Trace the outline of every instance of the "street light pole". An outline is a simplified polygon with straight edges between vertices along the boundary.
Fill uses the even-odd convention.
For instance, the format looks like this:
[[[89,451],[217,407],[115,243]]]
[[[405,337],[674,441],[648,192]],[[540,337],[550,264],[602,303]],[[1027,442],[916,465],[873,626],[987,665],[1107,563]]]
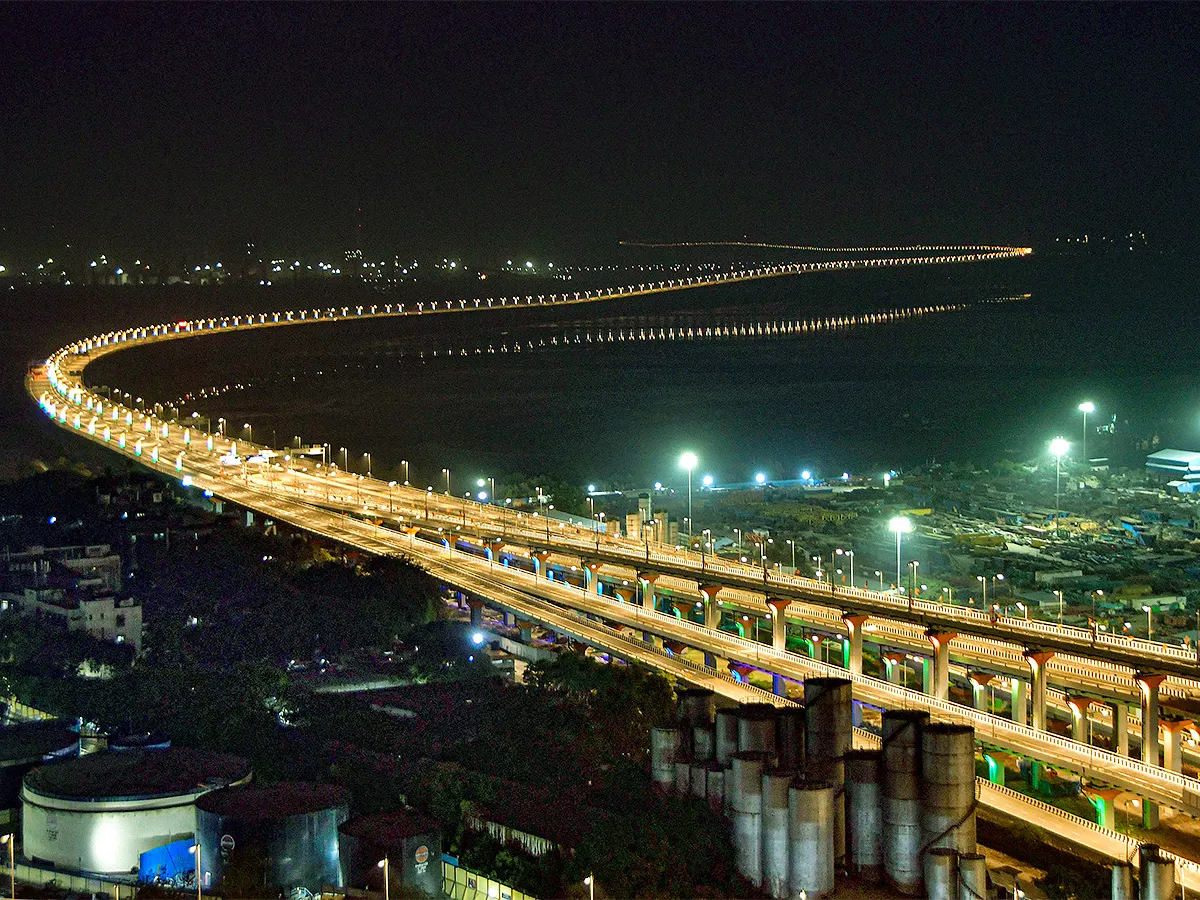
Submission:
[[[903,534],[911,532],[912,528],[911,522],[907,517],[899,516],[892,518],[889,522],[889,529],[896,533],[897,543],[897,588],[902,589],[901,543]]]
[[[194,854],[196,858],[196,892],[197,900],[201,900],[202,894],[202,851],[201,844],[198,842],[189,848],[189,852]]]
[[[1055,531],[1057,536],[1059,525],[1059,520],[1061,516],[1060,486],[1061,472],[1061,457],[1069,450],[1069,442],[1060,437],[1056,437],[1050,444],[1050,450],[1056,459],[1056,500]]]
[[[1142,610],[1146,612],[1148,625],[1148,640],[1153,640],[1152,615],[1152,608],[1148,605],[1143,605]]]
[[[377,863],[377,867],[383,869],[383,876],[385,892],[385,900],[390,900],[390,863],[389,859],[386,855],[383,860],[381,860]]]
[[[8,845],[10,868],[10,897],[15,900],[16,896],[15,889],[15,833],[9,833],[0,838],[0,843],[4,843]]]
[[[692,519],[692,472],[698,461],[697,456],[693,453],[689,451],[682,454],[680,458],[680,465],[687,470],[688,484],[688,532],[689,544],[694,531],[694,525]]]
[[[1084,461],[1089,464],[1090,470],[1090,462],[1087,455],[1087,415],[1095,411],[1095,405],[1090,401],[1085,401],[1078,406],[1079,411],[1083,414],[1083,431],[1082,450]]]
[[[449,468],[443,468],[442,471],[446,478],[446,494],[450,495],[451,491],[451,474]]]
[[[406,460],[402,460],[401,464],[403,467],[403,484],[408,487],[409,484],[409,462]]]

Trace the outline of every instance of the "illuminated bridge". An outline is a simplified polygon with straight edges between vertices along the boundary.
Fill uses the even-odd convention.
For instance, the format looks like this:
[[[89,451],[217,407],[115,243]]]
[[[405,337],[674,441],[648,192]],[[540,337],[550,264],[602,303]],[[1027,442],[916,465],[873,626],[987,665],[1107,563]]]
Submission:
[[[782,265],[591,291],[517,297],[293,310],[188,320],[113,331],[81,340],[56,351],[26,382],[29,391],[56,423],[129,458],[245,507],[372,552],[406,554],[472,598],[554,631],[710,686],[741,699],[762,693],[746,684],[744,674],[754,667],[774,675],[777,689],[785,681],[833,671],[853,679],[856,699],[874,706],[928,709],[936,718],[973,724],[986,751],[1031,758],[1086,777],[1094,792],[1102,825],[1112,826],[1112,793],[1125,790],[1145,799],[1149,825],[1155,822],[1158,803],[1200,816],[1200,782],[1180,772],[1190,723],[1159,722],[1159,701],[1200,697],[1200,665],[1182,648],[1036,621],[991,618],[986,613],[854,588],[842,588],[731,561],[571,528],[563,522],[330,470],[296,458],[282,468],[258,462],[258,448],[207,433],[104,398],[88,390],[82,378],[86,365],[117,350],[218,333],[284,326],[491,309],[588,303],[774,277],[835,270],[970,262],[1024,256],[1027,248],[943,248],[932,254]],[[862,671],[862,642],[913,655],[925,660],[922,690],[910,690],[886,672],[878,678]],[[1015,722],[993,715],[980,706],[950,702],[949,679],[963,676],[986,690],[999,678],[1011,696]],[[832,667],[785,647],[789,624],[841,635],[843,666]],[[1069,710],[1076,720],[1072,739],[1046,732],[1047,706]],[[1091,745],[1079,722],[1106,727],[1116,753]],[[556,565],[586,572],[587,590],[549,577]],[[757,640],[759,627],[731,634],[728,624],[753,617],[756,626],[769,623],[769,640]],[[1141,760],[1128,757],[1128,729],[1159,738],[1141,741]],[[688,649],[704,654],[706,667],[687,660]],[[509,563],[518,558],[532,564],[533,572]]]

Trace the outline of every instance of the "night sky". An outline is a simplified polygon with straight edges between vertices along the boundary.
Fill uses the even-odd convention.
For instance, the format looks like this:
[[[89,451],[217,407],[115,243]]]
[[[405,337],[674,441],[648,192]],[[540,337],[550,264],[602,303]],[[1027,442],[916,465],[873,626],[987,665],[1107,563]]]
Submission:
[[[195,252],[255,241],[283,252],[351,247],[360,207],[365,246],[391,253],[614,255],[619,238],[788,240],[839,243],[943,241],[1035,242],[1070,232],[1141,229],[1159,241],[1187,244],[1197,238],[1197,148],[1200,144],[1200,13],[1194,5],[550,5],[6,5],[0,11],[0,253],[22,254],[69,241],[92,252]]]

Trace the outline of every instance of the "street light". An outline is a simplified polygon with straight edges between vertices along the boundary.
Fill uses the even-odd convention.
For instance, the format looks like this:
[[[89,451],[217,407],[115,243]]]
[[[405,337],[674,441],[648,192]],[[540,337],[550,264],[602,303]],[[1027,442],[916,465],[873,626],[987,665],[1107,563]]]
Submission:
[[[692,452],[689,451],[682,454],[679,461],[680,466],[687,470],[688,478],[688,532],[689,542],[694,530],[694,526],[692,520],[692,473],[698,461],[697,456]]]
[[[584,878],[583,882],[589,889],[589,900],[594,900],[594,876],[590,874]]]
[[[896,534],[897,546],[897,588],[902,584],[901,545],[903,534],[912,532],[912,523],[907,517],[899,516],[890,519],[888,528]]]
[[[386,855],[383,859],[377,862],[377,867],[383,869],[383,876],[385,892],[385,900],[390,900],[390,863],[389,859]]]
[[[1148,640],[1152,640],[1153,635],[1152,622],[1152,608],[1148,605],[1144,605],[1140,608],[1147,614],[1148,630]]]
[[[366,452],[362,455],[367,459],[367,477],[370,478],[372,477],[372,457],[370,452]]]
[[[402,460],[401,464],[403,468],[403,484],[408,487],[409,484],[409,462],[406,460]]]
[[[446,494],[450,495],[451,491],[451,474],[449,468],[443,468],[442,471],[446,478]]]
[[[1061,514],[1060,505],[1061,458],[1069,449],[1069,442],[1061,437],[1055,437],[1050,444],[1050,453],[1055,456],[1056,462],[1056,503],[1055,530],[1057,534],[1059,524],[1059,519]]]
[[[1086,401],[1078,405],[1079,410],[1083,415],[1083,433],[1082,452],[1085,463],[1088,462],[1087,450],[1086,446],[1087,440],[1087,415],[1095,411],[1095,405],[1090,401]]]
[[[196,889],[197,900],[201,900],[202,880],[202,856],[201,845],[198,841],[197,843],[189,847],[189,853],[194,855],[196,859]]]
[[[983,606],[987,608],[987,579],[981,575],[976,577],[976,579],[982,586],[983,598]]]
[[[843,555],[849,558],[849,568],[850,584],[852,588],[854,585],[854,550],[844,550],[838,547],[835,551],[837,555]]]
[[[795,573],[796,567],[796,549],[795,540],[789,539],[785,541],[791,548],[791,555],[793,574]]]
[[[253,443],[253,436],[252,425],[248,422],[243,424],[243,429],[248,432],[248,439],[250,443]]]
[[[880,570],[874,570],[874,574],[876,575],[879,580],[880,584],[880,590],[882,593],[884,589],[883,572]]]
[[[1019,601],[1014,605],[1024,613],[1024,617],[1027,622],[1030,616],[1029,608],[1022,602]]]

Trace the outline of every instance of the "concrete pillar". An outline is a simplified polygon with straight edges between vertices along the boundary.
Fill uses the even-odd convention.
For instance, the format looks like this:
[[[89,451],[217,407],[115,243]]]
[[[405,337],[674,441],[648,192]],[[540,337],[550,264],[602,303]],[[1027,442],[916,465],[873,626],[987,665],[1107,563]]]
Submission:
[[[647,631],[643,631],[642,634],[644,643],[651,645],[660,649],[663,647],[663,639],[660,637]]]
[[[922,692],[928,695],[932,695],[934,687],[934,667],[929,659],[924,657],[919,657],[921,666],[921,688]]]
[[[948,700],[949,680],[949,653],[950,643],[957,635],[952,633],[927,630],[926,635],[934,647],[932,690],[925,690],[939,700]]]
[[[1010,682],[1011,712],[1012,722],[1024,726],[1028,724],[1028,686],[1024,681],[1018,678],[1012,678]]]
[[[601,582],[599,576],[599,571],[601,564],[597,562],[585,562],[584,567],[586,582],[588,591],[597,595],[602,595]]]
[[[482,626],[482,612],[485,605],[483,601],[475,599],[471,599],[467,601],[470,609],[470,623],[473,628],[477,628]]]
[[[654,572],[638,572],[638,578],[642,585],[642,608],[655,609],[655,584],[661,574]]]
[[[546,563],[550,555],[550,551],[536,550],[531,553],[534,566],[535,575],[549,577],[548,568]]]
[[[636,589],[628,586],[623,586],[614,588],[614,593],[620,602],[627,604],[633,603],[636,598]]]
[[[995,676],[989,673],[975,672],[968,672],[968,678],[972,690],[973,700],[973,707],[978,711],[990,712],[989,699],[989,686]]]
[[[772,673],[772,691],[776,696],[787,697],[787,681],[783,676]]]
[[[742,683],[748,683],[749,674],[753,671],[753,667],[747,664],[734,662],[729,662],[728,667],[730,674]]]
[[[1112,701],[1107,704],[1111,710],[1112,726],[1112,751],[1124,757],[1129,757],[1128,719],[1129,715],[1128,704],[1118,701]]]
[[[881,654],[881,658],[885,671],[884,676],[887,682],[891,684],[898,685],[903,684],[902,669],[905,663],[906,653],[892,651]]]
[[[1072,716],[1071,729],[1071,736],[1073,740],[1083,743],[1090,743],[1088,715],[1088,709],[1092,702],[1091,698],[1067,696],[1065,700]]]
[[[1096,810],[1096,822],[1100,827],[1112,830],[1116,828],[1115,805],[1115,800],[1123,792],[1116,788],[1098,788],[1090,787],[1086,789],[1085,794]]]
[[[519,631],[520,641],[525,644],[529,644],[533,641],[532,628],[534,623],[526,620],[518,620],[516,624]]]
[[[510,627],[515,626],[516,620],[516,614],[506,610],[503,613],[503,621],[505,626]]]
[[[681,657],[686,647],[683,643],[677,641],[665,640],[664,639],[663,644],[664,649],[670,652],[674,657]]]
[[[785,612],[790,602],[784,599],[768,597],[766,602],[771,609],[772,635],[772,648],[780,651],[786,650],[786,630],[787,626]]]
[[[708,585],[700,584],[699,589],[703,596],[704,623],[706,628],[715,629],[719,628],[722,612],[721,608],[718,604],[717,595],[721,588],[716,585]]]
[[[1159,687],[1166,676],[1140,672],[1136,674],[1135,680],[1141,689],[1142,761],[1149,765],[1159,766],[1159,743],[1158,739],[1159,725]]]
[[[1160,823],[1160,812],[1158,803],[1143,798],[1141,801],[1142,815],[1142,828],[1149,830],[1153,830],[1158,828]]]
[[[1010,754],[993,750],[984,750],[983,757],[988,769],[988,778],[990,782],[1001,787],[1005,786],[1006,776],[1006,763],[1013,758]]]
[[[862,661],[863,627],[869,617],[865,615],[848,615],[843,615],[843,620],[848,630],[849,646],[846,662],[847,667],[851,674],[862,675]]]
[[[1047,684],[1046,665],[1054,655],[1053,651],[1033,650],[1025,650],[1024,655],[1031,669],[1031,677],[1030,686],[1032,697],[1032,719],[1031,723],[1033,728],[1040,732],[1046,731],[1046,692]]]
[[[1161,728],[1163,740],[1163,767],[1177,773],[1182,772],[1182,739],[1184,732],[1193,731],[1195,727],[1192,721],[1182,720],[1184,721],[1165,721],[1161,723]]]

